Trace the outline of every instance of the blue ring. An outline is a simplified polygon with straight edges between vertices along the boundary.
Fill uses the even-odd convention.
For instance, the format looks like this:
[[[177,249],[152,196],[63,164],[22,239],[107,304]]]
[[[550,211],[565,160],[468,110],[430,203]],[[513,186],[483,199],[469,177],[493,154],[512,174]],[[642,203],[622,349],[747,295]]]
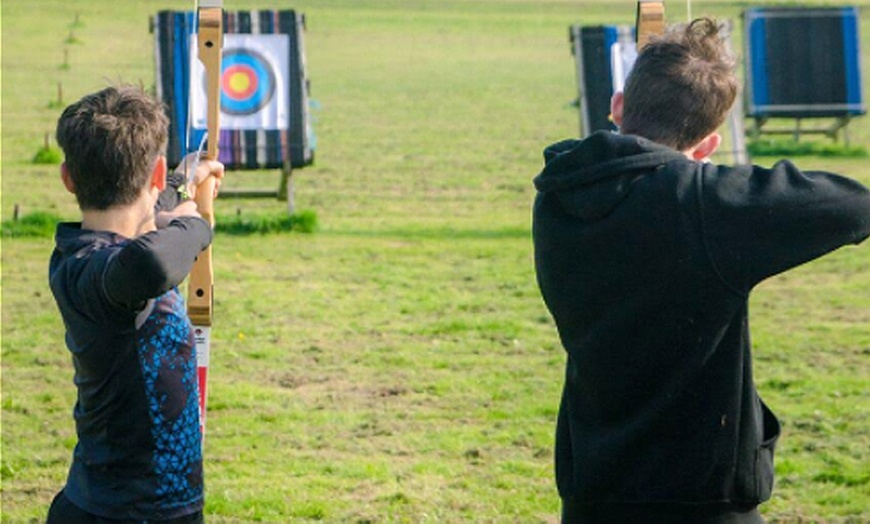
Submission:
[[[248,97],[244,99],[237,99],[229,96],[221,89],[221,110],[230,115],[240,116],[251,115],[268,105],[274,96],[276,82],[274,73],[269,63],[261,54],[249,49],[235,49],[226,52],[223,56],[222,77],[227,68],[239,65],[246,66],[252,70],[256,76],[258,82],[257,89]]]

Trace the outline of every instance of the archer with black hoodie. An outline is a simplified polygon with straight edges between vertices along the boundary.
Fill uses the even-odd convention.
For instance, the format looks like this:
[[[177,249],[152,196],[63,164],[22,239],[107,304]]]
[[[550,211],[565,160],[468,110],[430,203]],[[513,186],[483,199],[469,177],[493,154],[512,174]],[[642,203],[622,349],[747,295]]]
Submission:
[[[859,243],[870,235],[870,191],[853,180],[825,172],[802,172],[785,160],[768,169],[756,166],[724,167],[706,162],[722,141],[716,132],[735,99],[738,87],[732,58],[725,49],[716,22],[704,18],[672,30],[644,48],[626,82],[625,91],[612,98],[612,116],[621,133],[597,132],[586,139],[559,142],[544,150],[546,166],[536,179],[533,232],[538,283],[568,356],[556,438],[556,475],[564,522],[677,523],[764,522],[756,506],[771,496],[773,481],[773,451],[781,426],[759,397],[753,381],[748,320],[748,295],[758,282],[847,245]]]

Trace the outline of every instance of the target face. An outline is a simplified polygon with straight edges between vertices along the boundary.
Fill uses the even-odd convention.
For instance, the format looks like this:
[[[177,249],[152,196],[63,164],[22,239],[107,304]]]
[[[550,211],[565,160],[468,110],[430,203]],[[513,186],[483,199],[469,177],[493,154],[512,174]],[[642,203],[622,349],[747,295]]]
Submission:
[[[221,80],[222,87],[221,102],[221,110],[227,114],[240,116],[254,114],[269,104],[275,94],[275,74],[270,64],[262,55],[250,49],[236,49],[224,53]]]
[[[285,34],[225,34],[220,80],[221,86],[221,127],[226,130],[274,130],[287,129],[289,125],[289,89],[287,81],[289,77],[289,37]],[[192,53],[190,57],[190,89],[192,129],[204,130],[207,123],[206,73],[201,61]],[[190,48],[196,49],[196,35],[191,34]]]

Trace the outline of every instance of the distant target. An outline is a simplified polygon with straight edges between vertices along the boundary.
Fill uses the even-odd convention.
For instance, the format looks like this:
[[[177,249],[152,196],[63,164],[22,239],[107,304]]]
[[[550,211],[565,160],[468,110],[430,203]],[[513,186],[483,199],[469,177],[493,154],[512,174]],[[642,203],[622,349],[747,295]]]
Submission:
[[[256,113],[267,105],[274,96],[276,88],[275,74],[270,63],[260,54],[249,49],[235,49],[226,51],[223,57],[223,63],[221,79],[222,88],[221,101],[221,110],[230,115],[237,115],[242,116]]]

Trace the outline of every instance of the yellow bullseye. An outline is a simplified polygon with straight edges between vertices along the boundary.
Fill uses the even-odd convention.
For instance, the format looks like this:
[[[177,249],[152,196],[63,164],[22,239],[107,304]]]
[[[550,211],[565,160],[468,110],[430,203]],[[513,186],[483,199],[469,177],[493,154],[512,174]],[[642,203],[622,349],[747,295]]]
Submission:
[[[245,92],[249,89],[250,85],[250,78],[248,75],[241,73],[236,73],[231,75],[228,82],[230,89],[234,92]]]

